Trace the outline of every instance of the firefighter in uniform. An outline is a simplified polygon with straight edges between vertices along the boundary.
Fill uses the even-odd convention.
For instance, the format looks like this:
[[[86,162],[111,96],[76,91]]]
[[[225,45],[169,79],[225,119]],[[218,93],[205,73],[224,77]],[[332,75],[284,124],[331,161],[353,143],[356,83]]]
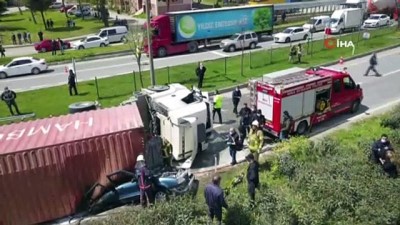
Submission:
[[[172,167],[172,146],[170,142],[165,139],[163,139],[163,144],[162,148],[163,152],[163,157],[165,166],[173,168]]]
[[[248,145],[250,151],[254,156],[254,160],[258,162],[259,155],[263,146],[264,139],[264,135],[262,130],[261,130],[259,126],[259,122],[256,120],[255,119],[252,123],[252,127],[251,128],[247,139]]]

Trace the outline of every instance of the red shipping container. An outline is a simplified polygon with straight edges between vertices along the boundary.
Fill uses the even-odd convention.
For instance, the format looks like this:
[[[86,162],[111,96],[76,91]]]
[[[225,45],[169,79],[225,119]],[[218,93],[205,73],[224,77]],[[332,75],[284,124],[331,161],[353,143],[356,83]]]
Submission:
[[[68,115],[14,124],[0,127],[0,225],[24,225],[44,222],[73,214],[87,189],[97,182],[107,184],[106,175],[120,169],[133,170],[137,155],[143,153],[145,132],[142,120],[136,105],[123,106]]]

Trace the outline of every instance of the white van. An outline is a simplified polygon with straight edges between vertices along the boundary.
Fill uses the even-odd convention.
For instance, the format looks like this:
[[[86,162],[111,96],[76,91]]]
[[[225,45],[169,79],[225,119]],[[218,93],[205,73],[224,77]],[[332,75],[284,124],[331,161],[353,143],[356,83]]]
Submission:
[[[126,37],[128,31],[126,26],[115,26],[113,27],[109,27],[101,29],[97,36],[99,36],[103,38],[108,38],[108,39],[110,43],[115,42],[123,42]]]
[[[328,28],[330,21],[330,16],[318,16],[316,17],[312,17],[307,23],[303,25],[303,28],[306,29],[310,30],[310,32],[324,31],[327,26]]]

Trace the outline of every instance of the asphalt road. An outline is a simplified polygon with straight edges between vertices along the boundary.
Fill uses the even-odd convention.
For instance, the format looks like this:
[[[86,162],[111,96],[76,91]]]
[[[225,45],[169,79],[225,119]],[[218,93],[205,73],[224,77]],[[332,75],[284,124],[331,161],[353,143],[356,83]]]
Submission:
[[[382,77],[368,76],[363,76],[369,64],[369,56],[346,62],[342,65],[335,65],[331,67],[339,69],[347,67],[354,80],[363,88],[364,94],[364,99],[360,108],[359,114],[381,107],[400,98],[400,63],[400,48],[399,48],[376,54],[378,57],[378,63],[377,70],[383,75]],[[232,103],[231,93],[224,94],[223,115],[223,125],[215,125],[215,131],[211,138],[211,143],[208,150],[201,152],[194,162],[193,168],[194,170],[202,168],[209,167],[216,165],[224,165],[229,164],[231,159],[227,148],[224,139],[230,127],[237,127],[237,118],[232,112],[233,108]],[[315,127],[312,134],[312,136],[343,123],[347,122],[356,115],[347,114],[343,114],[330,121],[325,122]],[[249,100],[249,93],[248,89],[242,89],[242,98],[241,105]],[[239,159],[243,159],[248,152],[246,151],[239,151],[237,157]]]
[[[133,71],[137,71],[138,67],[136,61],[132,55],[128,56],[124,56],[95,60],[77,62],[76,65],[78,81],[93,80],[96,75],[99,78],[114,76],[129,73]],[[29,90],[64,84],[65,84],[66,80],[64,69],[67,64],[50,66],[49,71],[35,76],[32,75],[13,77],[0,81],[0,86],[8,85],[11,88],[17,91]],[[154,59],[155,68],[160,68],[197,62],[201,61],[210,60],[242,54],[240,51],[232,53],[223,52],[221,49],[214,47],[210,49],[201,49],[198,53],[173,56],[162,58]],[[259,43],[258,49],[265,48],[276,48],[291,45],[289,44],[279,44],[271,41]],[[146,70],[148,69],[148,60],[144,55],[142,61],[143,66],[142,68]],[[324,35],[323,33],[314,33],[314,39],[322,39]]]

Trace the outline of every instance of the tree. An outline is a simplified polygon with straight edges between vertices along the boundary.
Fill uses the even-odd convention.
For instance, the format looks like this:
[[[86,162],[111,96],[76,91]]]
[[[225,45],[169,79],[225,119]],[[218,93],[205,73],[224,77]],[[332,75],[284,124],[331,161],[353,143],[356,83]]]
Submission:
[[[141,65],[141,60],[144,46],[145,42],[145,38],[147,33],[142,27],[138,25],[135,25],[130,27],[128,34],[127,39],[128,44],[133,54],[139,69],[139,78],[141,83],[141,87],[143,87],[144,86],[143,81]]]
[[[41,15],[46,31],[48,28],[46,22],[45,15],[44,17],[44,12],[49,9],[50,4],[51,6],[52,0],[25,0],[26,6],[32,10],[34,11],[38,11],[42,14]]]
[[[109,23],[108,19],[109,15],[108,11],[106,7],[106,0],[100,0],[99,2],[101,18],[103,22],[105,27],[109,27]]]
[[[68,19],[69,18],[68,13],[65,7],[66,5],[65,4],[65,0],[62,0],[62,5],[64,8],[64,13],[66,18]]]
[[[260,8],[255,11],[254,18],[255,31],[264,31],[269,28],[271,28],[271,24],[273,20],[272,17],[272,12],[271,8]]]
[[[3,12],[7,11],[7,2],[4,0],[0,0],[0,16]]]

